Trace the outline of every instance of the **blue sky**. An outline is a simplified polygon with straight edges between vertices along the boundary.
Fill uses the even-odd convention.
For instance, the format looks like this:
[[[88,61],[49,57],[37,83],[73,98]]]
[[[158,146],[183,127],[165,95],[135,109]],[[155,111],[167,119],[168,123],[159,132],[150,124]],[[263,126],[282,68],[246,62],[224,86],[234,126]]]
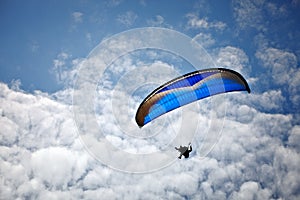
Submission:
[[[85,57],[103,38],[134,27],[139,27],[148,26],[147,21],[155,20],[156,16],[164,10],[164,17],[173,21],[178,21],[178,26],[183,23],[184,13],[193,6],[191,5],[183,6],[174,6],[174,10],[169,8],[170,4],[167,2],[160,4],[148,2],[147,6],[135,1],[128,3],[115,1],[115,3],[111,2],[73,1],[47,1],[43,2],[39,1],[19,2],[3,1],[1,8],[1,25],[3,29],[1,40],[2,45],[1,50],[3,57],[1,60],[1,80],[8,82],[12,79],[21,79],[24,89],[31,91],[35,89],[39,89],[45,91],[55,91],[58,87],[54,77],[50,72],[53,65],[53,61],[60,52],[66,52],[74,57]],[[123,15],[124,19],[128,15],[129,22],[124,22],[120,21]],[[174,14],[178,12],[182,12],[183,16]],[[39,76],[32,76],[34,73]],[[133,19],[130,19],[131,14]],[[18,59],[15,58],[18,54]]]
[[[277,10],[269,11],[264,10],[259,13],[245,13],[250,15],[254,14],[251,19],[247,19],[252,25],[246,27],[239,22],[240,16],[234,12],[234,3],[230,3],[214,1],[209,2],[203,1],[176,2],[164,1],[160,2],[154,1],[131,1],[127,2],[117,1],[100,2],[96,1],[29,1],[25,2],[9,1],[1,1],[1,25],[2,29],[1,38],[1,80],[8,83],[13,79],[21,79],[23,90],[30,91],[37,89],[48,92],[53,92],[60,88],[51,72],[53,61],[61,52],[67,52],[72,58],[85,57],[104,38],[131,28],[157,25],[172,28],[186,34],[191,37],[196,36],[199,32],[211,34],[218,48],[228,44],[240,47],[251,57],[250,61],[252,66],[259,68],[259,64],[254,56],[257,45],[254,41],[254,37],[260,32],[271,41],[273,46],[295,52],[299,56],[299,45],[293,41],[299,40],[299,31],[297,27],[299,16],[297,3],[282,5],[280,1],[271,3],[276,7],[283,6],[285,10],[278,14]],[[192,17],[188,15],[196,15],[198,19],[203,19],[210,23],[223,22],[226,26],[221,30],[203,25],[189,27],[188,22]],[[264,31],[258,30],[261,24],[264,26]]]
[[[150,1],[146,0],[134,1],[117,0],[107,1],[4,1],[0,1],[0,128],[0,196],[9,199],[25,198],[38,199],[146,199],[299,199],[300,119],[300,80],[299,59],[300,55],[299,0],[280,1],[256,0],[207,1],[203,0]],[[175,77],[196,69],[214,66],[231,68],[242,74],[249,83],[252,93],[237,93],[224,96],[220,95],[186,106],[156,120],[141,129],[136,126],[134,118],[137,107],[147,94],[161,84]],[[177,155],[169,140],[186,143],[191,139],[194,151],[189,159],[176,160]],[[203,47],[198,56],[186,55],[185,35]],[[162,49],[135,50],[135,48],[153,43]],[[105,63],[121,54],[112,64]],[[191,66],[190,60],[197,62],[200,66]],[[135,29],[154,26],[159,29]],[[140,31],[146,31],[150,35],[139,35]],[[131,172],[147,172],[138,175]],[[183,54],[173,54],[177,50]],[[131,49],[136,51],[125,52]]]

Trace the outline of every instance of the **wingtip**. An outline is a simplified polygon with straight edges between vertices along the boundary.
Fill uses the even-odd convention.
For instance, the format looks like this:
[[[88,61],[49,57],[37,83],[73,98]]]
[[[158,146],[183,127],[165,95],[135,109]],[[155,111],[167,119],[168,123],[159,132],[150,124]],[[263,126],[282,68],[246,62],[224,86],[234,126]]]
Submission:
[[[246,88],[248,93],[251,93],[251,90],[248,84],[247,83],[247,88]]]

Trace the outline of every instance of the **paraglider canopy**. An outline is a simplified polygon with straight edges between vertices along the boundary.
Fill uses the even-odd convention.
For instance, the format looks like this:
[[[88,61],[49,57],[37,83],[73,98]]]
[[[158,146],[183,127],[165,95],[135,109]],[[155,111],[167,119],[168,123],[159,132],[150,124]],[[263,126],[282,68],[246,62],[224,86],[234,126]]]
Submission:
[[[138,109],[135,118],[137,123],[139,127],[143,127],[146,124],[158,117],[168,112],[185,105],[198,100],[218,94],[236,91],[246,91],[250,94],[250,89],[248,84],[241,74],[235,71],[229,69],[223,68],[210,68],[206,69],[192,72],[176,78],[167,82],[156,89],[152,92],[143,100]]]

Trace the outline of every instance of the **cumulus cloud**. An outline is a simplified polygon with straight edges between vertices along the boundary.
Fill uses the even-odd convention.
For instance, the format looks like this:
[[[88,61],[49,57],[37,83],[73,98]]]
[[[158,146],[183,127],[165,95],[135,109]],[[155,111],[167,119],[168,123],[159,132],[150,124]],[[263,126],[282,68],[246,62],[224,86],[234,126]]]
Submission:
[[[215,56],[215,63],[219,66],[226,67],[235,70],[239,72],[245,72],[249,73],[250,67],[248,64],[249,60],[248,57],[243,50],[240,49],[232,46],[228,46],[221,48],[216,52],[218,54],[216,55]]]
[[[299,98],[300,100],[299,91],[299,84],[300,72],[297,64],[298,64],[297,58],[295,54],[290,52],[270,47],[259,49],[256,53],[256,57],[260,60],[263,66],[267,70],[266,72],[268,76],[272,77],[273,81],[272,80],[272,85],[276,87],[281,87],[284,92],[288,92],[289,94],[288,98],[293,104],[295,108],[299,106]]]
[[[290,75],[294,73],[294,69],[296,68],[297,64],[297,60],[296,56],[292,53],[278,49],[274,48],[268,48],[266,49],[262,49],[257,52],[256,55],[262,62],[264,67],[266,67],[271,73],[272,78],[279,84],[283,84],[287,83],[291,79]]]
[[[296,150],[299,154],[300,148],[300,126],[298,125],[296,126],[294,126],[290,131],[289,139],[288,140],[288,144],[296,149]]]
[[[232,196],[230,197],[233,199],[243,199],[247,200],[256,199],[269,199],[271,196],[271,192],[266,189],[262,189],[257,182],[256,182],[251,181],[243,183],[243,184],[238,192],[234,192]]]
[[[35,151],[31,156],[32,173],[35,174],[35,177],[45,184],[52,188],[66,190],[68,186],[68,184],[72,184],[72,182],[76,182],[82,175],[85,171],[87,166],[87,156],[86,158],[76,155],[76,152],[72,152],[72,151],[66,148],[60,147],[48,147],[50,148],[45,148]]]
[[[299,126],[293,123],[293,115],[289,113],[279,113],[280,105],[284,100],[281,90],[277,89],[252,94],[242,93],[225,95],[214,105],[210,105],[208,100],[202,103],[199,111],[194,109],[196,104],[191,105],[195,112],[188,113],[192,120],[194,116],[200,116],[199,127],[196,137],[192,142],[194,150],[192,156],[186,160],[177,160],[170,165],[158,171],[144,174],[133,174],[121,172],[110,168],[93,158],[85,149],[77,133],[80,124],[75,124],[71,107],[63,98],[71,96],[72,90],[65,89],[55,94],[47,94],[40,92],[29,94],[22,91],[9,88],[6,84],[0,83],[0,127],[0,171],[1,175],[0,188],[1,198],[8,199],[26,198],[33,199],[76,199],[80,198],[87,199],[99,198],[110,199],[157,199],[161,198],[180,199],[293,199],[299,198],[299,191],[300,183],[298,178],[299,170]],[[169,79],[174,77],[174,66],[167,63],[155,61],[150,64],[139,60],[134,62],[134,55],[122,59],[113,64],[106,70],[97,90],[99,108],[95,105],[100,123],[99,127],[107,130],[107,137],[115,145],[130,152],[150,152],[159,150],[158,146],[168,139],[172,131],[171,126],[165,127],[163,123],[156,127],[161,128],[167,128],[157,133],[162,138],[150,140],[148,144],[138,138],[132,138],[120,131],[120,127],[127,123],[119,124],[115,117],[130,118],[142,98],[139,94],[152,89],[159,83],[143,88],[136,88],[132,94],[123,88],[127,85],[129,89],[134,80],[143,82],[156,77],[163,82],[163,78]],[[250,76],[247,70],[249,63],[248,57],[242,50],[231,46],[217,49],[213,57],[218,64],[245,73],[246,77]],[[209,150],[204,159],[202,148],[209,142],[210,136],[205,134],[208,127],[216,123],[224,124],[220,138],[214,148]],[[137,76],[140,65],[156,69],[152,74],[146,73],[141,76]],[[112,110],[110,101],[113,96],[121,109],[116,115]],[[82,67],[89,67],[87,62],[75,62],[69,61],[75,65],[70,71],[75,71]],[[62,54],[54,64],[58,66],[63,66],[67,55]],[[227,106],[227,113],[216,113],[213,108],[217,108]],[[135,76],[127,79],[128,75],[134,71]],[[129,95],[135,96],[130,100],[126,99]],[[290,83],[296,85],[299,83],[295,80]],[[172,119],[178,119],[178,115],[174,115]],[[272,60],[270,55],[265,61]],[[261,110],[258,104],[266,108]],[[144,164],[137,161],[137,165]],[[210,120],[213,115],[214,122]],[[158,76],[164,73],[164,77]],[[117,67],[121,65],[122,69]]]
[[[155,198],[163,197],[178,198],[187,197],[193,199],[229,198],[236,199],[247,197],[268,198],[275,194],[279,197],[297,197],[298,179],[293,179],[299,171],[296,151],[283,146],[275,133],[280,130],[286,130],[290,129],[279,122],[283,116],[269,116],[253,111],[252,120],[245,120],[240,117],[234,118],[229,117],[224,128],[222,138],[206,159],[198,159],[196,154],[188,160],[179,161],[160,171],[153,173],[141,175],[133,175],[115,171],[100,164],[92,159],[83,149],[75,134],[74,124],[67,122],[71,115],[66,106],[45,97],[38,97],[11,90],[2,84],[1,105],[8,103],[19,104],[17,111],[11,107],[5,107],[1,119],[1,127],[5,127],[0,134],[7,139],[1,139],[1,174],[4,180],[1,184],[1,196],[8,199],[20,197],[25,198],[82,198],[105,197],[114,199],[123,198],[139,199],[144,197]],[[289,145],[295,147],[297,129],[296,127],[290,131]],[[50,115],[54,122],[41,123],[45,115]],[[270,134],[270,128],[264,124],[274,121],[274,117],[279,119],[271,125],[274,133]],[[14,115],[21,115],[20,110],[26,113],[22,120],[28,122],[24,123]],[[231,112],[230,116],[240,113],[244,116],[248,116],[238,108],[235,114]],[[32,108],[40,115],[32,115]],[[283,166],[287,167],[287,171],[282,171]],[[16,96],[12,99],[7,100],[9,96]],[[45,110],[43,115],[38,109]],[[15,134],[3,134],[4,131]],[[29,137],[27,141],[22,135]],[[288,118],[285,123],[290,123]]]
[[[215,44],[215,40],[212,36],[211,34],[200,33],[198,34],[192,39],[198,42],[199,44],[205,48],[208,48]]]
[[[67,106],[54,101],[48,96],[38,94],[34,95],[12,90],[5,85],[1,83],[1,108],[3,106],[1,118],[1,143],[1,176],[5,181],[1,183],[1,196],[6,199],[25,198],[41,198],[45,192],[52,189],[57,190],[61,189],[65,190],[70,182],[76,182],[85,171],[87,162],[89,156],[81,151],[82,147],[76,136],[75,128],[70,110]],[[51,194],[55,197],[57,195]]]
[[[252,85],[252,92],[251,96],[247,97],[243,96],[239,96],[233,100],[249,105],[250,108],[254,108],[257,110],[267,112],[283,112],[282,104],[286,101],[286,97],[283,95],[281,90],[271,90],[265,91],[261,93],[258,93],[254,90],[258,87],[256,83],[252,84],[250,82],[250,88]]]

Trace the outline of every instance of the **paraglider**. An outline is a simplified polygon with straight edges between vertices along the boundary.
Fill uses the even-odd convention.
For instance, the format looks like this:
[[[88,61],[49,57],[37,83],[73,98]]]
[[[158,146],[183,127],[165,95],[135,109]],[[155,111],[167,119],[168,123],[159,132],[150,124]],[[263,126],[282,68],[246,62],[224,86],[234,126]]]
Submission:
[[[140,105],[137,111],[135,118],[136,122],[140,128],[142,127],[156,118],[162,115],[175,109],[198,100],[218,94],[236,91],[246,91],[250,94],[250,89],[248,84],[241,74],[235,71],[229,69],[223,68],[209,68],[211,69],[206,69],[192,72],[176,78],[162,85],[156,89],[145,98]]]
[[[180,160],[183,155],[185,158],[189,158],[189,154],[192,150],[192,147],[190,142],[187,148],[187,146],[181,146],[178,148],[176,147],[174,148],[180,152],[180,156],[178,157]]]

